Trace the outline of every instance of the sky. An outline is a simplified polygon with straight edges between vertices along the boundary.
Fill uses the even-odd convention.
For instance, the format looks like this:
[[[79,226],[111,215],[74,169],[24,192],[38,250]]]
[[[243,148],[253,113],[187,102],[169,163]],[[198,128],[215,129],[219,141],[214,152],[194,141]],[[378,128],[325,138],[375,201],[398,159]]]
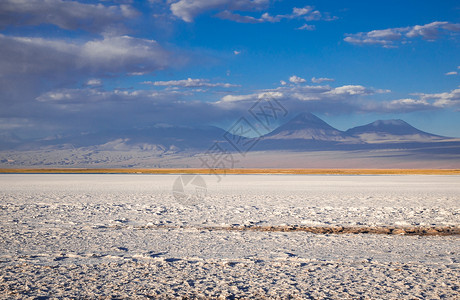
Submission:
[[[174,125],[187,126],[215,125],[225,129],[248,111],[256,100],[266,97],[273,98],[283,105],[292,117],[301,112],[311,112],[341,130],[383,119],[402,119],[423,131],[460,138],[460,3],[456,1],[388,1],[212,0],[89,1],[37,0],[1,0],[0,5],[0,137],[45,138],[91,132]]]

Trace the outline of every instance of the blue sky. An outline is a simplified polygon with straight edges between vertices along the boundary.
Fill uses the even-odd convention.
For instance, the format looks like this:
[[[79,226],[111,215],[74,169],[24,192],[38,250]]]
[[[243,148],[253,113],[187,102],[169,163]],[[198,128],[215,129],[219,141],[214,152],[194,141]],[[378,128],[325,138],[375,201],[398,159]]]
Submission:
[[[2,0],[0,6],[0,135],[13,134],[22,137],[43,137],[113,129],[137,128],[161,124],[201,126],[210,124],[226,128],[251,107],[252,103],[261,97],[274,97],[288,109],[290,116],[305,111],[312,112],[336,127],[343,130],[379,119],[402,119],[423,130],[442,135],[459,137],[460,80],[460,4],[456,1],[318,1],[222,0],[122,1]]]

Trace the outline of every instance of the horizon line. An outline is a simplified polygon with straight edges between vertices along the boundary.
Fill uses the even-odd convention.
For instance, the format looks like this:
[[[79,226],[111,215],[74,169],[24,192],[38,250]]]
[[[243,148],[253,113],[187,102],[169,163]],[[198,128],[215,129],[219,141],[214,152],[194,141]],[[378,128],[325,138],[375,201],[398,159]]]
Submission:
[[[407,169],[387,168],[389,169],[375,168],[376,169],[368,168],[364,169],[354,168],[265,168],[247,168],[225,169],[211,169],[189,168],[162,168],[148,169],[136,168],[134,169],[126,168],[31,168],[0,168],[0,174],[154,174],[163,175],[172,174],[209,175],[221,174],[219,175],[265,175],[263,174],[272,175],[368,175],[460,175],[460,169],[423,169],[421,168]]]

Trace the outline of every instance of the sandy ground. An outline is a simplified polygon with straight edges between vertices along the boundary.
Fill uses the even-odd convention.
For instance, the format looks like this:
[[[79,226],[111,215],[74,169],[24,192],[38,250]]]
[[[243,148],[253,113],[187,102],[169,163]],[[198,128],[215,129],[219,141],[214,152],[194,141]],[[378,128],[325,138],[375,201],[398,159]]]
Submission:
[[[351,226],[365,228],[386,227],[411,228],[430,227],[434,228],[447,227],[456,229],[460,228],[460,176],[412,175],[371,176],[291,175],[227,175],[219,181],[215,175],[202,176],[206,190],[191,198],[175,198],[171,191],[179,175],[4,174],[0,176],[0,297],[41,299],[74,297],[81,298],[217,298],[334,299],[454,299],[459,297],[460,240],[458,235],[432,236],[393,234],[320,234],[292,231],[226,230],[234,228],[307,226],[320,227]],[[190,184],[184,187],[184,195],[195,195],[196,187]]]

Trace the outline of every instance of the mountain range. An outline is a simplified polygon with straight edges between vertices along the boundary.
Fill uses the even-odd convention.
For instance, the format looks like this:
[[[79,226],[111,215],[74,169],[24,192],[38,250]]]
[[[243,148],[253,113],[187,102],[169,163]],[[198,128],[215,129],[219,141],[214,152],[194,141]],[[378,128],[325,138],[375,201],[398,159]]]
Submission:
[[[251,143],[253,139],[258,139],[251,151],[290,150],[300,151],[321,150],[349,150],[402,147],[409,148],[448,144],[456,147],[460,140],[441,136],[425,132],[417,129],[402,120],[379,120],[372,123],[342,131],[335,128],[311,113],[301,113],[288,122],[269,133],[260,137],[244,138],[245,142]],[[90,148],[94,150],[120,151],[127,150],[170,152],[204,151],[216,143],[229,150],[235,148],[228,145],[229,133],[220,128],[211,126],[201,127],[170,126],[165,125],[145,128],[120,131],[110,131],[91,133],[62,137],[57,136],[39,140],[21,140],[17,137],[5,135],[0,137],[0,150],[67,149]],[[232,135],[231,139],[241,139],[242,137]]]
[[[375,168],[460,168],[460,139],[445,137],[421,131],[401,120],[380,120],[344,131],[338,130],[311,113],[302,113],[264,136],[246,137],[234,135],[218,127],[193,127],[160,125],[144,128],[87,133],[75,135],[50,137],[45,139],[25,140],[13,135],[0,134],[0,168],[25,167],[72,167],[171,168],[194,167],[203,168],[202,158],[209,160],[220,153],[213,153],[224,149],[235,157],[236,164],[216,167],[319,168],[362,168],[366,167]]]
[[[422,131],[414,127],[402,120],[379,120],[362,126],[358,126],[344,131],[339,130],[331,126],[316,116],[310,113],[302,113],[287,123],[279,127],[270,133],[264,136],[259,146],[259,149],[268,150],[294,150],[298,151],[319,150],[355,150],[397,148],[409,149],[438,146],[443,147],[447,145],[452,146],[459,146],[460,139],[451,138],[433,134]]]

